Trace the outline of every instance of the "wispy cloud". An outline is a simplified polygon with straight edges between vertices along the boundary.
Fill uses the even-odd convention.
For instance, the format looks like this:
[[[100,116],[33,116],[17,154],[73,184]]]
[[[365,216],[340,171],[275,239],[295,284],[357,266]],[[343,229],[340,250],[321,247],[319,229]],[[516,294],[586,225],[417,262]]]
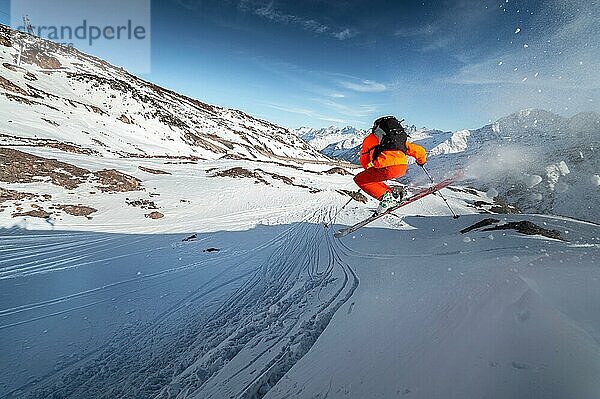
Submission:
[[[320,117],[322,118],[317,118],[320,120],[334,123],[341,124],[347,124],[355,122],[359,123],[363,123],[359,121],[350,120],[346,119],[333,118],[327,117]]]
[[[420,48],[420,51],[425,53],[439,50],[448,49],[453,42],[449,37],[439,37],[434,39],[430,40]]]
[[[307,109],[283,105],[279,104],[267,103],[265,105],[271,108],[282,111],[290,113],[303,115],[308,117],[315,118],[317,117],[317,115],[314,111]]]
[[[361,80],[357,82],[347,81],[340,81],[339,85],[347,89],[358,92],[365,93],[370,93],[383,92],[389,89],[385,84],[371,80]]]
[[[269,103],[265,103],[264,105],[271,108],[281,111],[290,113],[302,115],[315,120],[319,120],[339,124],[353,125],[357,126],[368,125],[364,120],[349,118],[337,117],[329,115],[324,114],[313,110],[291,106],[284,105],[280,104]],[[353,115],[356,117],[360,118],[360,115]]]
[[[340,28],[331,26],[321,22],[313,18],[309,18],[284,12],[276,7],[274,1],[267,2],[256,0],[243,0],[238,4],[238,9],[244,11],[280,24],[289,25],[296,25],[309,32],[328,35],[341,41],[347,40],[357,36],[360,32],[355,29],[346,27]]]
[[[376,104],[370,104],[350,105],[344,104],[330,99],[314,98],[311,100],[334,111],[339,114],[350,116],[358,117],[360,118],[365,117],[369,117],[378,111],[379,106]]]
[[[351,29],[347,28],[334,34],[333,32],[333,36],[339,40],[343,40],[350,39],[358,35],[358,31]]]

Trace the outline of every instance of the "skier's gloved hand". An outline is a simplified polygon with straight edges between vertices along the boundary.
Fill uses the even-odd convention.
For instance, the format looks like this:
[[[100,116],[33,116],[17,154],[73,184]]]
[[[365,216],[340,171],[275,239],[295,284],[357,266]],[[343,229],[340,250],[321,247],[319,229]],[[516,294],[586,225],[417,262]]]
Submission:
[[[426,163],[426,161],[422,163],[418,161],[416,162],[419,166],[423,167]]]

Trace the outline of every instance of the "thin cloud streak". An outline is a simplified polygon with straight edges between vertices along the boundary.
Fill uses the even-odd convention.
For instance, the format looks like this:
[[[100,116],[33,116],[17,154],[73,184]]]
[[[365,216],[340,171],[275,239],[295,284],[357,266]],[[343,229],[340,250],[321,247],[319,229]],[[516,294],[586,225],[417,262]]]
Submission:
[[[358,31],[351,29],[347,28],[337,33],[333,33],[333,36],[339,40],[345,40],[350,39],[358,35]]]
[[[362,104],[358,106],[351,106],[340,103],[332,100],[326,99],[314,98],[313,101],[325,106],[335,111],[340,114],[345,115],[359,117],[366,117],[372,115],[378,111],[379,106],[375,104]]]
[[[439,26],[430,23],[418,28],[410,27],[412,28],[402,28],[398,29],[394,32],[394,36],[404,38],[422,37],[426,37],[431,36],[439,31]]]
[[[332,27],[314,19],[286,13],[276,8],[273,0],[267,3],[250,0],[242,0],[237,8],[243,11],[250,12],[255,15],[283,25],[296,25],[301,27],[305,30],[317,34],[326,34],[338,40],[343,41],[356,37],[359,33],[357,29],[345,28],[340,29]]]
[[[363,93],[370,93],[383,92],[389,90],[385,84],[381,83],[371,80],[363,80],[359,82],[340,81],[339,85],[347,89],[358,92]]]
[[[264,103],[264,105],[270,108],[289,113],[297,114],[305,116],[311,118],[324,121],[340,124],[348,124],[346,125],[354,124],[359,126],[367,123],[364,121],[355,119],[339,118],[334,117],[322,114],[309,109],[293,107],[279,104],[268,103]]]

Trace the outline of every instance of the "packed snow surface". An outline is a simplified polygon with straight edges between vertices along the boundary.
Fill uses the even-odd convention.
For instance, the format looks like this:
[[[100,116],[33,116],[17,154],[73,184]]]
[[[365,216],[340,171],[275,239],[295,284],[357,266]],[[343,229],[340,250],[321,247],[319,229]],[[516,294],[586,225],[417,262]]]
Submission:
[[[2,351],[2,391],[8,397],[44,397],[51,393],[76,398],[100,396],[210,398],[233,397],[392,397],[403,394],[419,397],[592,397],[599,389],[597,376],[600,371],[599,330],[600,273],[597,266],[600,239],[596,225],[561,218],[524,215],[501,217],[505,221],[528,220],[560,232],[569,242],[522,235],[513,231],[473,232],[462,235],[457,231],[484,219],[482,215],[466,215],[457,220],[444,216],[389,218],[379,227],[368,227],[341,241],[331,238],[337,225],[325,227],[342,202],[306,208],[304,222],[257,226],[248,230],[232,231],[224,224],[184,242],[191,234],[134,234],[12,229],[2,232],[3,266],[0,282],[3,294],[0,331]],[[354,205],[343,217],[364,213]],[[422,206],[437,208],[433,197]],[[198,223],[206,227],[206,217],[198,216]]]
[[[549,217],[525,217],[544,226],[560,230],[572,243],[521,236],[513,232],[472,232],[461,236],[456,231],[480,220],[479,216],[464,216],[457,221],[447,217],[405,218],[415,230],[388,230],[371,228],[335,244],[343,259],[354,268],[360,282],[355,294],[334,318],[317,343],[268,394],[268,398],[305,397],[379,397],[511,398],[524,397],[557,398],[572,397],[583,398],[594,397],[600,391],[600,348],[598,344],[600,321],[597,305],[600,298],[600,272],[598,268],[598,226]],[[505,219],[524,219],[520,216]]]

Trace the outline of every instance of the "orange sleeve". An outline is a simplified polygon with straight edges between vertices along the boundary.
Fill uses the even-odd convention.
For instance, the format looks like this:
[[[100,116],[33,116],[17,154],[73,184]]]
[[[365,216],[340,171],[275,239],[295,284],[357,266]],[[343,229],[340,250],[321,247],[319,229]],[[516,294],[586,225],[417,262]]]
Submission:
[[[362,166],[365,169],[369,168],[369,164],[374,160],[372,158],[375,147],[379,144],[379,140],[375,135],[371,133],[363,141],[359,159]]]
[[[419,165],[423,165],[427,162],[426,155],[426,150],[421,146],[407,141],[406,143],[407,149],[407,155],[414,157]]]

